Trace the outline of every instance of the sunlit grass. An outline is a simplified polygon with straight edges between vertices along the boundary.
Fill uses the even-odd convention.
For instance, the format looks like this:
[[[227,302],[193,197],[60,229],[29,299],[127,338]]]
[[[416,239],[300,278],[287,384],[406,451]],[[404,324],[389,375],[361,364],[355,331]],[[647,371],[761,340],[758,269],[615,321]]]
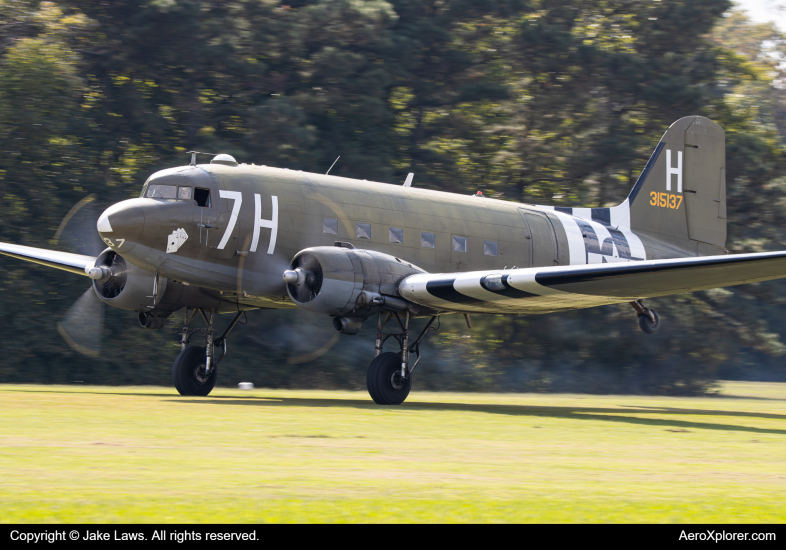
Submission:
[[[342,392],[217,389],[209,398],[181,398],[172,389],[144,387],[0,386],[0,472],[0,506],[3,522],[353,522],[360,521],[469,522],[782,522],[786,516],[786,384],[728,383],[717,398],[685,398],[528,394],[452,394],[414,392],[403,407],[376,407],[365,393]]]

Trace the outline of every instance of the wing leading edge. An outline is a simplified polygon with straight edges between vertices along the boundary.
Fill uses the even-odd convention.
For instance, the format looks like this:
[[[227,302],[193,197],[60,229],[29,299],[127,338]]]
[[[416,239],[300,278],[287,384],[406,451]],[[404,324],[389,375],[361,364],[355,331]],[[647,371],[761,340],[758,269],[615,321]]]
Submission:
[[[583,308],[642,299],[770,280],[786,277],[786,251],[776,252],[687,258],[619,263],[485,271],[445,274],[419,274],[408,277],[399,284],[399,291],[403,297],[418,304],[446,311],[484,313],[542,313]]]
[[[86,269],[93,267],[96,258],[88,256],[11,244],[5,243],[0,243],[0,254],[6,255],[19,259],[63,270],[82,275],[87,276]]]

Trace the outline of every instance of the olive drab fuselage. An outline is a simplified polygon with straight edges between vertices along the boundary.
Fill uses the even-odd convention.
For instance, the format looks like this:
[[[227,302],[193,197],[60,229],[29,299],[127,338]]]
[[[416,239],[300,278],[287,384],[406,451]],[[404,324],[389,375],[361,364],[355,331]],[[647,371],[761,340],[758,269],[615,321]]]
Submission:
[[[530,205],[472,195],[459,195],[402,185],[379,183],[234,162],[230,156],[221,155],[208,164],[171,168],[152,175],[144,186],[141,197],[113,205],[100,217],[97,230],[108,246],[127,261],[165,281],[192,286],[223,304],[219,309],[304,307],[304,303],[295,303],[281,276],[303,251],[343,243],[347,247],[385,255],[383,271],[391,273],[390,260],[415,265],[409,273],[446,274],[418,287],[423,278],[412,277],[405,299],[425,307],[431,312],[540,313],[618,302],[640,297],[627,291],[610,292],[603,285],[583,284],[568,291],[528,284],[532,275],[519,270],[725,255],[725,133],[718,125],[702,117],[686,117],[670,125],[625,201],[615,207],[577,208]],[[324,277],[354,282],[359,292],[374,281],[376,292],[387,282],[366,271],[377,269],[376,259],[364,267],[361,252],[343,256],[324,251],[336,261]],[[506,281],[522,277],[518,291],[502,281],[500,290],[487,287],[485,279],[506,270]],[[186,305],[196,291],[178,292],[177,306]],[[365,299],[355,292],[347,303],[350,310]],[[391,294],[402,298],[403,281]]]
[[[521,204],[475,196],[464,196],[415,188],[259,166],[209,164],[169,169],[151,176],[144,188],[156,185],[209,190],[209,201],[200,206],[194,199],[138,198],[124,202],[144,212],[143,230],[127,238],[113,226],[112,233],[102,233],[105,243],[133,264],[173,280],[220,291],[224,300],[252,307],[294,308],[281,277],[290,260],[305,247],[331,246],[338,241],[400,257],[429,272],[463,272],[476,270],[571,265],[566,232],[555,213]],[[186,238],[180,245],[168,246],[180,231]]]

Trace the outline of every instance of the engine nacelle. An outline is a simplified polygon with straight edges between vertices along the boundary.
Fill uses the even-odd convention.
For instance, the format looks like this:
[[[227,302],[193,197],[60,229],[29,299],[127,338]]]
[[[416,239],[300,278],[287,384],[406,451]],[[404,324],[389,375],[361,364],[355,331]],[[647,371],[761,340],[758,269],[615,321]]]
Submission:
[[[111,249],[106,249],[95,261],[95,268],[101,269],[101,277],[93,280],[93,286],[99,298],[110,306],[122,309],[137,311],[149,311],[149,307],[160,302],[166,291],[168,283],[166,278],[159,277],[128,262]],[[89,273],[91,279],[95,277],[94,273]]]
[[[309,311],[338,317],[365,318],[376,309],[383,308],[402,311],[408,308],[412,314],[417,314],[417,306],[400,298],[398,287],[399,282],[407,276],[426,272],[420,268],[400,258],[369,250],[322,246],[302,250],[292,260],[290,269],[284,276],[290,298],[298,306]],[[358,331],[353,327],[346,330],[349,335]]]
[[[155,275],[126,261],[112,249],[107,249],[97,257],[93,268],[87,272],[92,279],[95,292],[102,301],[113,307],[140,312],[139,319],[141,325],[146,328],[157,329],[162,327],[167,317],[173,312],[183,307],[199,307],[221,311],[223,306],[230,306],[217,296],[212,296],[200,288],[190,286]]]

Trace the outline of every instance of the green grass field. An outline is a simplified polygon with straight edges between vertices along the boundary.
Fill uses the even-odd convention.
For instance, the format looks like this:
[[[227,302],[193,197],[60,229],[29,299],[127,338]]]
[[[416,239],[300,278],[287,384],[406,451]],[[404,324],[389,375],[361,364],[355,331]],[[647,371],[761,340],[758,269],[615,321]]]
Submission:
[[[781,522],[786,521],[786,384],[726,383],[721,397],[687,398],[529,394],[450,394],[414,392],[402,407],[378,407],[364,393],[344,392],[217,389],[209,398],[181,398],[170,388],[0,385],[0,472],[0,506],[3,522]]]

